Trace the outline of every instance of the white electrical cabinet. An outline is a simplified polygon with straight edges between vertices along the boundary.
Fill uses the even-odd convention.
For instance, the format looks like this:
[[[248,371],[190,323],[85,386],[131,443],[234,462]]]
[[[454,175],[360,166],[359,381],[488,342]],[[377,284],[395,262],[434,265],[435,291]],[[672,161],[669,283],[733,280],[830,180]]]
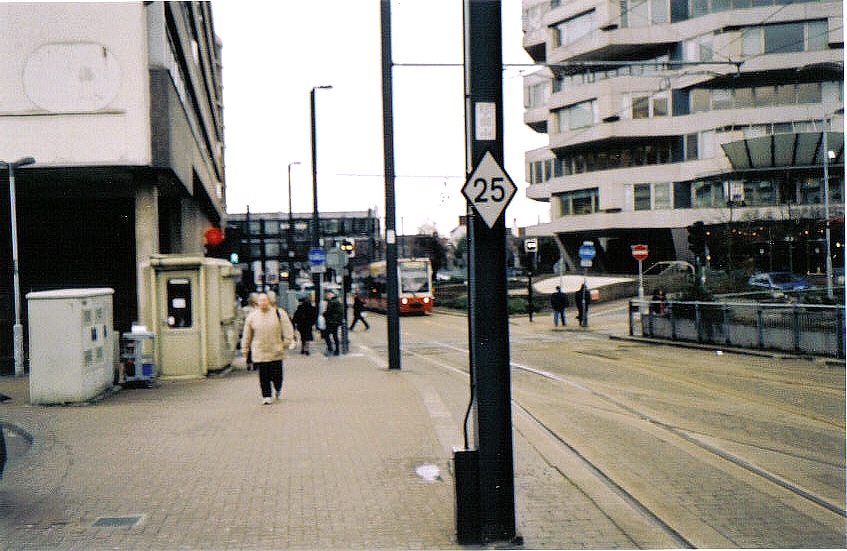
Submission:
[[[54,404],[80,402],[94,398],[113,386],[115,367],[116,334],[113,330],[113,288],[89,288],[85,289],[67,289],[27,293],[30,363],[29,386],[31,404]]]

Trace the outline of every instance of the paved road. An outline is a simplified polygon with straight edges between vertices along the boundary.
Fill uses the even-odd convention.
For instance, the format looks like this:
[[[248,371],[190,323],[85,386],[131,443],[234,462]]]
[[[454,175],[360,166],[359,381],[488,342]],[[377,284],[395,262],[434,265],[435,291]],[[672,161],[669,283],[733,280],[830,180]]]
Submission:
[[[386,371],[384,318],[371,315],[372,330],[352,332],[351,355],[341,358],[295,356],[287,362],[285,399],[274,406],[261,406],[255,374],[237,370],[213,379],[163,382],[153,389],[128,389],[87,406],[28,407],[24,379],[0,379],[0,391],[13,399],[0,405],[0,421],[23,427],[35,438],[29,452],[13,460],[0,488],[0,549],[43,548],[277,549],[456,548],[450,461],[453,447],[463,445],[462,423],[468,401],[466,319],[454,315],[402,319],[402,371]],[[515,318],[510,322],[517,524],[526,548],[829,547],[844,547],[844,529],[844,506],[844,368],[803,360],[750,357],[608,339],[608,334],[626,335],[626,304],[596,306],[590,327],[553,330],[547,317]]]
[[[661,535],[672,536],[673,546],[720,547],[843,547],[845,543],[845,418],[844,366],[780,356],[761,357],[655,345],[625,340],[612,340],[597,331],[573,328],[554,330],[547,318],[532,323],[521,317],[511,323],[512,390],[516,433],[540,450],[546,445],[545,460],[552,466],[562,465],[563,480],[586,479],[585,468],[597,469],[587,488],[599,478],[628,500],[630,509],[620,506],[621,517],[610,516],[621,525],[631,521],[632,507],[639,508],[652,529],[633,537],[633,546],[662,547]],[[437,317],[404,321],[404,334],[411,354],[419,353],[434,370],[457,374],[465,371],[466,355],[461,319],[453,324]],[[595,311],[599,331],[621,334],[627,313],[619,305]],[[610,496],[594,487],[605,511],[615,510]]]

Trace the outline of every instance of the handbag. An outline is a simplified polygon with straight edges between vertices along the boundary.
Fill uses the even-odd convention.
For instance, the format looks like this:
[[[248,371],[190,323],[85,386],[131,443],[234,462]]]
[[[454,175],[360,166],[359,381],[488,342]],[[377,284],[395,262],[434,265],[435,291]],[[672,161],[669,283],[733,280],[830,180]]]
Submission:
[[[317,321],[316,325],[318,329],[322,331],[326,329],[326,321],[322,313],[318,318]]]

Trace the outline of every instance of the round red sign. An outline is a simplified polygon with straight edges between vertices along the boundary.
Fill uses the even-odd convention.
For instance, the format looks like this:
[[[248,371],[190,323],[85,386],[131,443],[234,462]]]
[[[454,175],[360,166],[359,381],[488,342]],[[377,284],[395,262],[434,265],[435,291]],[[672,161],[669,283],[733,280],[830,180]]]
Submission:
[[[645,260],[648,256],[648,249],[647,245],[638,244],[640,245],[635,245],[631,246],[632,255],[637,261],[641,261]]]

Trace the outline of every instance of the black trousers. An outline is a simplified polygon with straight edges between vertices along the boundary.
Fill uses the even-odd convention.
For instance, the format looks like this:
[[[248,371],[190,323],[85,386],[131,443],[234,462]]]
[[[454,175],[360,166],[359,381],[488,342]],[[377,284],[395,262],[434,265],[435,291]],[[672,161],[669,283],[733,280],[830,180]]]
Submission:
[[[274,390],[281,393],[283,382],[283,363],[281,359],[276,361],[260,362],[255,362],[254,365],[259,373],[260,386],[263,398],[268,398],[272,397],[272,385]]]
[[[338,332],[339,326],[332,326],[328,326],[328,327],[322,331],[322,335],[326,344],[329,353],[340,354],[339,341],[339,337]],[[334,342],[334,348],[332,347]]]

